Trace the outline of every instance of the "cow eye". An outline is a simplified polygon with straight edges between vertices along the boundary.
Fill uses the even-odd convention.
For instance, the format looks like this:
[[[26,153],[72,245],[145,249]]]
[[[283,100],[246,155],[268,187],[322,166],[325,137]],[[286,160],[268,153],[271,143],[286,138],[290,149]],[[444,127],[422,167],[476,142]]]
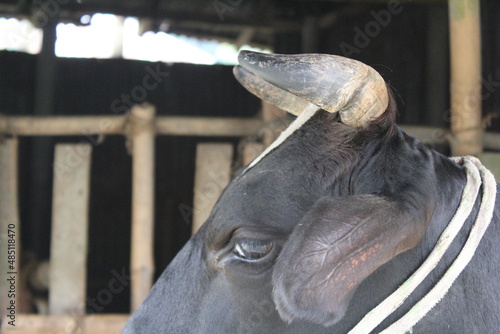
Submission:
[[[269,254],[273,247],[273,243],[267,240],[247,239],[237,239],[233,248],[233,254],[234,254],[244,260],[258,260],[264,257]]]

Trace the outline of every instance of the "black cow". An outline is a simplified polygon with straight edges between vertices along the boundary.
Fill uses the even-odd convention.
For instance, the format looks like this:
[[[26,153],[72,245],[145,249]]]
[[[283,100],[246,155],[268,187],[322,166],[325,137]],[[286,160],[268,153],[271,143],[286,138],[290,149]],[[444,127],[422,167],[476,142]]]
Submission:
[[[235,68],[235,76],[251,92],[299,116],[272,147],[233,180],[223,193],[203,227],[194,235],[160,277],[148,297],[127,323],[124,333],[348,333],[362,318],[402,284],[428,256],[459,205],[466,182],[465,168],[405,134],[395,123],[395,104],[382,78],[371,68],[356,61],[330,55],[268,55],[243,51],[239,58],[241,66]],[[419,322],[408,330],[414,333],[498,333],[500,329],[500,206],[496,204],[493,219],[471,261],[442,300]],[[380,332],[402,316],[435,285],[463,247],[478,212],[481,198],[478,194],[472,213],[439,264],[401,306],[372,332]]]

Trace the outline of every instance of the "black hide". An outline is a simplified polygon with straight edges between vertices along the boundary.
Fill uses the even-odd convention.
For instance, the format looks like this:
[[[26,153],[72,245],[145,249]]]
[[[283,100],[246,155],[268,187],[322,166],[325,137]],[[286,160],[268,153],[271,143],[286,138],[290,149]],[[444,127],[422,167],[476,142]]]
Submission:
[[[335,116],[320,109],[310,120],[255,166],[234,179],[222,195],[205,224],[183,249],[158,280],[144,304],[135,312],[123,333],[346,333],[368,312],[399,286],[425,259],[458,206],[465,181],[463,168],[408,136],[393,124],[392,110],[387,111],[382,121],[365,130],[355,129],[339,122]],[[500,234],[499,209],[497,205],[493,220],[471,263],[457,280],[445,298],[413,329],[413,333],[495,333],[500,326]],[[374,331],[379,331],[400,317],[435,284],[460,250],[471,227],[470,217],[450,250],[429,277],[401,307]],[[250,240],[269,246],[261,259],[246,259],[238,252]],[[472,214],[477,214],[478,202]]]

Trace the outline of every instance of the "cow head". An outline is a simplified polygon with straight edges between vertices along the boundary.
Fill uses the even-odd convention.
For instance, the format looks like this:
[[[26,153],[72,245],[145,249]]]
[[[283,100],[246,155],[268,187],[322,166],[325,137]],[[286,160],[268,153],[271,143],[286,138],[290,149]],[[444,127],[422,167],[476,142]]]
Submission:
[[[239,58],[241,66],[235,67],[235,76],[252,93],[296,115],[297,119],[275,144],[229,184],[203,226],[189,241],[157,281],[149,296],[128,322],[124,333],[287,333],[346,331],[369,310],[370,286],[366,285],[363,296],[353,297],[361,284],[371,279],[375,271],[397,255],[413,247],[420,241],[433,212],[433,199],[428,190],[432,181],[425,177],[427,166],[418,155],[411,155],[405,135],[394,125],[394,105],[384,82],[375,70],[357,61],[331,55],[268,55],[243,51]]]

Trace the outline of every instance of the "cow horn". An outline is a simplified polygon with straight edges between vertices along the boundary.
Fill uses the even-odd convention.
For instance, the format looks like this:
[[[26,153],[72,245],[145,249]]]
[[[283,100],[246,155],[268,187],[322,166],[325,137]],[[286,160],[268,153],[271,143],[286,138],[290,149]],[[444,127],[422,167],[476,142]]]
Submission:
[[[238,57],[239,62],[242,68],[235,69],[235,74],[240,82],[251,92],[263,99],[278,106],[286,106],[284,109],[294,114],[298,114],[308,102],[333,113],[339,112],[342,122],[357,127],[364,127],[387,110],[389,100],[388,93],[384,80],[374,69],[358,61],[339,56],[320,54],[287,55],[275,54],[267,54],[249,51],[241,51]],[[292,103],[297,103],[295,109]]]
[[[233,70],[233,73],[236,79],[249,91],[253,94],[271,104],[296,116],[297,116],[308,107],[312,107],[313,104],[301,98],[273,85],[250,72],[240,66],[236,66]]]

